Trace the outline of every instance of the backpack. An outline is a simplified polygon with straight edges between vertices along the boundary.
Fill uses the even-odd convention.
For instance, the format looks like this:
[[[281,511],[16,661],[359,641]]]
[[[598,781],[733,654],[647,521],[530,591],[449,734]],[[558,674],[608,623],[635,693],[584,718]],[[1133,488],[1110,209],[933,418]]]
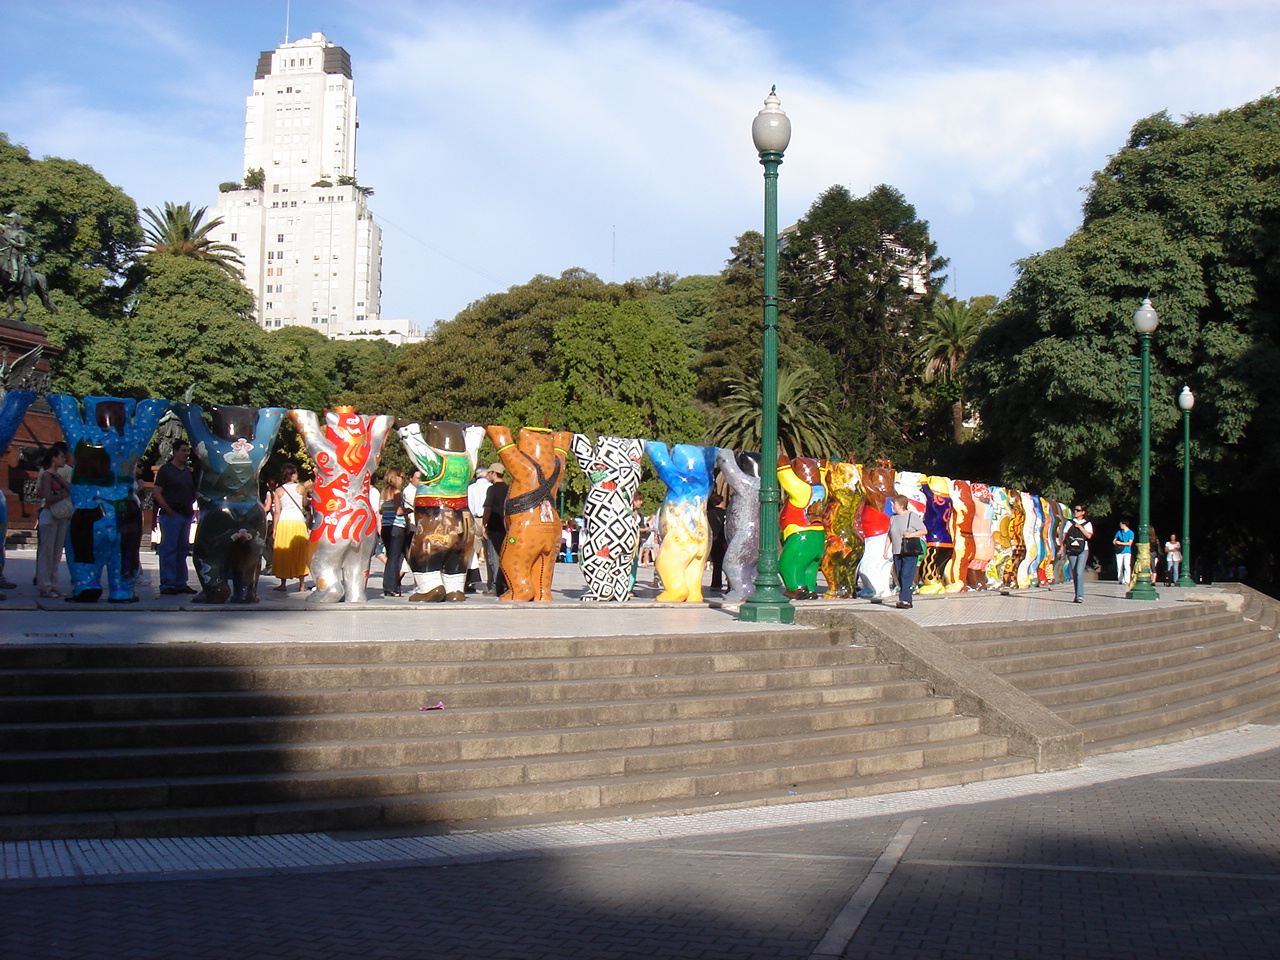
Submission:
[[[1070,556],[1077,556],[1084,552],[1087,543],[1087,539],[1079,526],[1073,521],[1069,526],[1064,538],[1064,545],[1066,554]]]

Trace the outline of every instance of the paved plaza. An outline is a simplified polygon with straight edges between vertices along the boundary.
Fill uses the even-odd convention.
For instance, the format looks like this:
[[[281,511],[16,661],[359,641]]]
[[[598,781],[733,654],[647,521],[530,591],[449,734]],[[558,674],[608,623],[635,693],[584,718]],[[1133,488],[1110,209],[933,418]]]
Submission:
[[[76,958],[721,958],[1271,958],[1280,939],[1280,726],[1257,724],[1195,741],[1090,758],[1079,769],[869,798],[484,832],[313,834],[265,837],[13,842],[0,844],[0,953],[8,960]],[[2,606],[3,640],[52,643],[484,638],[760,629],[713,607],[636,604],[620,608],[578,603],[576,569],[561,565],[556,605],[514,607],[481,597],[449,608],[372,602],[362,609],[305,606],[296,596],[269,595],[259,609],[182,608],[177,598],[156,598],[125,608],[39,609],[22,588]],[[924,626],[1072,616],[1134,609],[1114,584],[1093,584],[1086,605],[1073,605],[1067,588],[922,599],[905,616]],[[13,550],[6,573],[21,586],[32,558]],[[1162,589],[1161,605],[1190,599],[1182,591]]]

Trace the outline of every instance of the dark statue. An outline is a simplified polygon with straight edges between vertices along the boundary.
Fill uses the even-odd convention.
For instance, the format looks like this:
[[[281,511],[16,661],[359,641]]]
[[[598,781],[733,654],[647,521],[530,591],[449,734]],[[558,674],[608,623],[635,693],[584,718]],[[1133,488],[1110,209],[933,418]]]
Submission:
[[[22,321],[27,313],[29,296],[34,292],[49,313],[57,313],[48,295],[48,290],[45,275],[31,268],[27,260],[27,236],[20,214],[11,211],[0,226],[0,287],[6,302],[7,318]]]

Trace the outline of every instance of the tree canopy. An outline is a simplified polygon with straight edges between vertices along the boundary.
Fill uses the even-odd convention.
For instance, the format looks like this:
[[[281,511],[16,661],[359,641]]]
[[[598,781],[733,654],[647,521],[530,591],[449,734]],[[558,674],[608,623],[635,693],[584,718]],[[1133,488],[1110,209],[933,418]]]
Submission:
[[[1017,283],[970,354],[969,374],[992,469],[1012,484],[1037,487],[1061,499],[1085,499],[1099,512],[1133,511],[1137,488],[1139,415],[1131,391],[1131,358],[1137,353],[1131,315],[1145,296],[1151,298],[1161,317],[1152,339],[1153,475],[1171,482],[1154,484],[1153,518],[1179,518],[1180,412],[1173,401],[1184,382],[1198,394],[1192,419],[1194,483],[1207,509],[1218,514],[1222,541],[1245,535],[1230,526],[1251,527],[1258,542],[1276,543],[1274,521],[1240,517],[1239,505],[1268,488],[1280,459],[1278,314],[1280,274],[1280,101],[1272,94],[1238,108],[1176,122],[1163,112],[1138,121],[1123,148],[1092,179],[1081,226],[1062,246],[1021,262]]]
[[[652,305],[645,301],[625,301],[617,304],[591,303],[558,322],[555,328],[555,365],[559,374],[534,388],[528,397],[510,403],[505,413],[512,426],[543,422],[544,415],[550,415],[552,425],[580,432],[662,439],[672,442],[696,442],[703,430],[702,419],[690,405],[694,381],[684,346],[675,327],[657,315]]]
[[[35,160],[24,146],[11,143],[7,136],[0,132],[0,212],[15,211],[22,215],[28,235],[28,250],[36,269],[46,274],[50,289],[62,291],[94,316],[109,318],[119,310],[125,296],[124,277],[143,237],[135,202],[91,167],[75,161],[51,157]]]
[[[638,286],[606,283],[587,271],[576,268],[565,271],[557,278],[540,275],[503,293],[489,295],[467,307],[452,320],[439,323],[424,341],[408,346],[386,374],[362,385],[356,393],[361,406],[417,420],[450,420],[497,423],[507,404],[528,396],[535,386],[558,375],[553,335],[557,322],[593,302],[614,304],[636,297]]]
[[[928,317],[945,260],[939,257],[927,225],[897,189],[882,184],[863,197],[855,197],[839,184],[825,191],[785,239],[781,277],[784,293],[793,300],[794,327],[805,334],[797,348],[831,385],[838,434],[846,449],[857,451],[861,457],[886,456],[911,460],[921,451],[925,405],[912,387],[919,378],[919,360],[915,346],[919,325]]]

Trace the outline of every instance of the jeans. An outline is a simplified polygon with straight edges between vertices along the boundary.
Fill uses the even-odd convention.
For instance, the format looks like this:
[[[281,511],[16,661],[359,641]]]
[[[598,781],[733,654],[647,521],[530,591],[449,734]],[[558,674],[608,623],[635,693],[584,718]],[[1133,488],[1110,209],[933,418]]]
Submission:
[[[912,590],[914,585],[917,565],[919,560],[919,556],[907,556],[894,554],[893,560],[894,574],[899,586],[899,602],[912,603]]]
[[[404,526],[387,525],[381,527],[381,538],[386,551],[386,558],[382,588],[385,596],[402,592],[400,583],[407,532]]]
[[[188,574],[186,559],[190,551],[190,532],[192,517],[173,514],[162,513],[159,520],[162,537],[158,552],[160,572],[161,588],[180,588],[187,586]]]
[[[500,566],[500,557],[502,545],[505,539],[505,532],[501,536],[487,535],[485,539],[486,545],[486,560],[488,579],[488,588],[499,596],[506,592],[507,585]]]
[[[1168,579],[1171,584],[1176,584],[1180,578],[1182,561],[1178,560],[1167,560],[1168,572]]]
[[[1079,555],[1067,555],[1068,567],[1074,588],[1074,595],[1076,599],[1083,599],[1084,593],[1084,576],[1088,558],[1088,551],[1084,550]]]

